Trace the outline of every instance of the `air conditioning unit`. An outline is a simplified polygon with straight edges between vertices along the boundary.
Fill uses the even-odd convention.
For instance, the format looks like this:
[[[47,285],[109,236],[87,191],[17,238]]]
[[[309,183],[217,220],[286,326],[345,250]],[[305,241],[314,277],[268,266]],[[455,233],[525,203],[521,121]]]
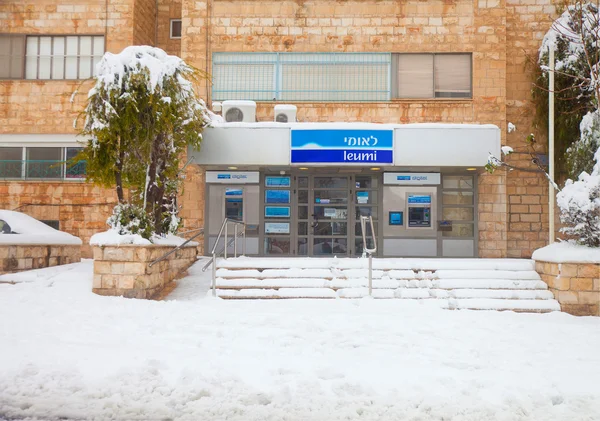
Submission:
[[[297,108],[295,105],[283,104],[279,104],[274,107],[275,122],[287,123],[296,122]]]
[[[256,122],[256,104],[254,101],[234,100],[228,100],[222,102],[222,115],[226,122]]]

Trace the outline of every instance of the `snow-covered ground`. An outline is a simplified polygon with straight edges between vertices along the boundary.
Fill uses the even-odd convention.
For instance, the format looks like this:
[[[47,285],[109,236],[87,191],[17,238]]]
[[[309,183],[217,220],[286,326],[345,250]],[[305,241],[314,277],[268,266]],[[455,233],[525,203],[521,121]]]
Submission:
[[[24,282],[0,285],[0,419],[187,420],[237,420],[241,421],[428,420],[600,420],[600,318],[578,318],[562,313],[535,314],[477,311],[448,311],[408,300],[316,300],[226,301],[206,297],[209,273],[202,274],[197,264],[167,301],[159,302],[97,296],[91,293],[91,261],[1,278]]]

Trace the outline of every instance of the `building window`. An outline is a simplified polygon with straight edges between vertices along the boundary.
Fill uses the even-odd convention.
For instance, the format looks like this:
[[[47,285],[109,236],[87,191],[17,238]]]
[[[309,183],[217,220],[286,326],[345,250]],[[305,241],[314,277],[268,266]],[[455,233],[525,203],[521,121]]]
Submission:
[[[100,60],[104,53],[104,36],[26,36],[25,79],[88,79],[94,75],[95,66]]]
[[[407,99],[452,98],[472,98],[472,54],[396,54],[395,60],[397,71],[396,93],[395,97]]]
[[[170,24],[170,38],[173,39],[180,39],[182,34],[182,20],[180,19],[171,19]]]
[[[450,230],[441,232],[443,237],[452,237],[469,238],[474,239],[476,234],[476,210],[475,193],[476,181],[473,175],[444,175],[442,179],[442,219],[450,224]]]
[[[0,179],[84,179],[86,172],[86,161],[76,161],[77,156],[83,149],[79,147],[0,147]]]
[[[313,102],[328,101],[388,101],[393,98],[412,99],[455,98],[470,98],[472,94],[471,54],[408,54],[386,53],[213,53],[213,100],[247,99],[261,101],[309,101]]]
[[[262,101],[280,100],[285,101],[385,101],[390,99],[390,89],[391,85],[389,76],[391,57],[390,53],[213,53],[213,100],[246,99]]]
[[[60,222],[57,220],[41,220],[39,221],[57,230],[61,229],[60,228]]]
[[[23,72],[25,52],[25,37],[22,35],[18,35],[0,34],[0,79],[23,79]]]

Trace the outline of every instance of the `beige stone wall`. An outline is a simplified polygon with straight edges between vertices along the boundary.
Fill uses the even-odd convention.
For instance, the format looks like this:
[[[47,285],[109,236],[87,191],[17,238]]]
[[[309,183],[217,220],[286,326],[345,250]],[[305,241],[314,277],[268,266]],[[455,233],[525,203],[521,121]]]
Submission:
[[[156,0],[134,0],[133,31],[133,45],[156,45],[156,25],[157,13]]]
[[[170,19],[181,19],[182,13],[181,0],[159,0],[158,5],[158,17],[157,46],[172,55],[180,56],[181,52],[181,39],[170,39]]]
[[[41,220],[59,220],[61,230],[83,239],[82,257],[89,258],[93,256],[89,244],[89,239],[93,234],[107,229],[106,220],[112,213],[112,209],[117,202],[116,193],[112,190],[103,189],[87,183],[73,182],[46,182],[14,181],[6,182],[0,181],[0,209],[16,210]]]
[[[81,246],[67,245],[3,245],[0,245],[0,274],[18,272],[79,262],[81,259]]]
[[[100,295],[121,296],[129,298],[156,298],[166,286],[178,275],[184,271],[196,260],[197,252],[196,247],[192,246],[182,248],[162,261],[150,266],[150,263],[172,250],[173,246],[162,246],[152,245],[148,246],[123,245],[115,246],[94,247],[93,253],[94,259],[94,271],[93,292]]]
[[[550,289],[561,305],[561,310],[568,313],[578,316],[600,316],[600,264],[566,263],[553,263],[540,261],[536,261],[536,270],[540,275],[543,281],[547,283]]]
[[[506,71],[507,75],[507,120],[516,125],[518,130],[507,135],[507,144],[511,146],[518,152],[527,152],[525,139],[531,132],[537,135],[539,144],[535,149],[540,153],[548,154],[547,140],[533,124],[533,119],[535,112],[531,99],[531,92],[533,80],[532,66],[537,58],[538,50],[544,35],[557,16],[555,4],[562,2],[550,0],[506,0],[507,20],[507,51],[512,53],[507,55]],[[511,171],[507,177],[507,194],[509,199],[508,220],[508,257],[530,257],[534,250],[548,244],[548,183],[543,174],[526,171]],[[508,157],[507,161],[512,165],[533,170],[537,168],[531,161],[531,156],[527,153],[516,153]]]

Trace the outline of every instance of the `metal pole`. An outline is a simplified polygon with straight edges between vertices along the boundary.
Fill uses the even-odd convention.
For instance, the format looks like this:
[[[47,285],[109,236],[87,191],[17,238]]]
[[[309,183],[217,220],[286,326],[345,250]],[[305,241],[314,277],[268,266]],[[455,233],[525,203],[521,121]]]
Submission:
[[[228,225],[226,221],[224,231],[224,258],[227,259],[228,240]]]
[[[238,232],[238,224],[236,223],[234,227],[234,257],[238,258],[237,257],[237,250]]]
[[[217,254],[213,253],[212,261],[213,265],[212,278],[212,293],[213,297],[216,297],[216,255]]]
[[[548,125],[549,147],[549,175],[551,180],[554,181],[554,102],[555,58],[555,52],[553,46],[550,46],[549,53],[549,65],[550,69],[549,76],[549,118]],[[555,191],[552,181],[549,185],[549,245],[555,242],[555,208],[554,203]]]
[[[244,256],[246,256],[246,227],[244,224],[243,229],[243,238],[242,251]]]
[[[368,275],[369,289],[369,296],[372,296],[372,255],[373,254],[369,253],[369,271]]]

